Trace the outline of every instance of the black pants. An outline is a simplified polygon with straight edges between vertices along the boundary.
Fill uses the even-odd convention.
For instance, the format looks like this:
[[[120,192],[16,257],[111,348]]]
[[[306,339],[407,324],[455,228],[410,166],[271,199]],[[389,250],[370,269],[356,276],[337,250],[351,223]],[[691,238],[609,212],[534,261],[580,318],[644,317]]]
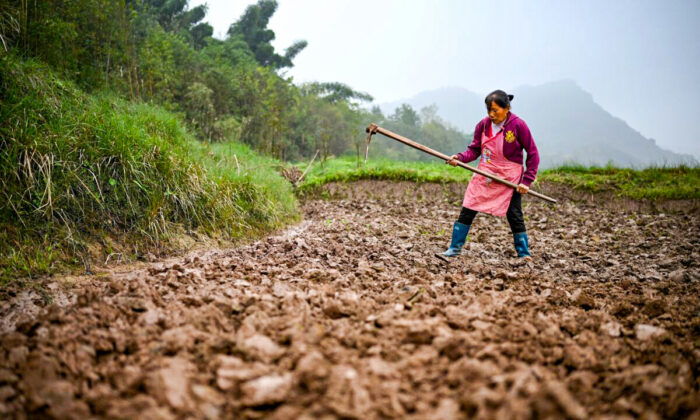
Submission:
[[[521,194],[514,191],[506,215],[506,217],[510,226],[512,233],[520,233],[526,231],[521,205]],[[459,217],[457,221],[465,225],[471,225],[475,216],[479,212],[463,207],[462,208]]]

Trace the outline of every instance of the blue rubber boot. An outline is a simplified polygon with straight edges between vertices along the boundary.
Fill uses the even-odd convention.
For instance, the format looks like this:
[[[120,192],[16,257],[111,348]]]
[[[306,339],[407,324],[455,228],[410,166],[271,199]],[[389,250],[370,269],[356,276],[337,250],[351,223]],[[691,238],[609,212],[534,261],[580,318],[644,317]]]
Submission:
[[[442,255],[448,257],[452,257],[457,256],[461,254],[461,250],[463,246],[466,241],[468,233],[470,229],[470,225],[465,225],[458,222],[454,222],[451,243],[449,249],[441,254]]]
[[[528,236],[526,232],[522,232],[513,234],[514,244],[517,254],[519,258],[531,257],[529,250]]]

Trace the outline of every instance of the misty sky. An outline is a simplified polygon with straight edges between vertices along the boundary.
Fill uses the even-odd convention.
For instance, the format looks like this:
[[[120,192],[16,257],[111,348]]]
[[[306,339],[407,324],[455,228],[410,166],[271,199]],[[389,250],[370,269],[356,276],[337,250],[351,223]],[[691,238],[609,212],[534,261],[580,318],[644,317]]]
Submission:
[[[421,91],[447,86],[460,86],[484,94],[497,88],[508,90],[524,84],[534,85],[565,78],[572,79],[592,95],[595,101],[664,148],[700,156],[700,135],[693,126],[700,113],[700,0],[654,1],[561,1],[529,0],[525,1],[405,0],[279,0],[279,7],[270,24],[277,37],[274,43],[279,52],[300,38],[310,43],[295,60],[295,67],[286,73],[296,81],[340,81],[374,96],[378,104],[412,96]],[[214,0],[190,0],[190,5],[209,4],[208,22],[214,26],[215,36],[223,38],[228,28],[253,1]]]

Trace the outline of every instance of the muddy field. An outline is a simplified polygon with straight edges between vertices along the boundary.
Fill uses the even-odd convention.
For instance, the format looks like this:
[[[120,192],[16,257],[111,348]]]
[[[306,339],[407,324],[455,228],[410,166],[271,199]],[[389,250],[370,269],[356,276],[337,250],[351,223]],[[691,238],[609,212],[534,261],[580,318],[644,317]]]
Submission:
[[[529,199],[524,206],[534,260],[528,263],[517,260],[506,220],[479,214],[463,255],[447,265],[431,255],[446,248],[462,194],[458,188],[404,183],[362,182],[347,186],[329,185],[319,199],[308,199],[304,205],[305,221],[277,235],[238,249],[205,253],[149,266],[139,271],[123,271],[81,279],[71,288],[62,283],[50,284],[55,303],[46,307],[32,306],[30,293],[1,304],[4,332],[0,338],[0,413],[10,418],[264,418],[440,418],[700,418],[700,216],[696,210],[663,214],[565,200],[555,207]]]

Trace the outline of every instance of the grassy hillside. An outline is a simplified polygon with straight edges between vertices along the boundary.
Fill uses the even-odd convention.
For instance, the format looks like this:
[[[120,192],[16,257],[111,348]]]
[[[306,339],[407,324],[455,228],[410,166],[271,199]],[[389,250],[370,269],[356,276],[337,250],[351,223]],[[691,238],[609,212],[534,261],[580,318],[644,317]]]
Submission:
[[[298,217],[291,188],[269,166],[270,159],[262,158],[246,148],[237,145],[240,158],[247,166],[263,165],[255,171],[233,170],[220,163],[229,156],[229,151],[200,144],[185,129],[179,116],[152,105],[127,102],[110,95],[87,95],[37,62],[20,60],[9,54],[0,59],[0,167],[0,280],[4,285],[14,279],[55,272],[67,264],[89,264],[90,259],[116,253],[136,255],[158,246],[164,246],[175,233],[194,230],[233,239],[272,229]]]
[[[637,199],[700,199],[700,168],[679,167],[673,168],[651,168],[643,170],[622,169],[610,167],[590,167],[568,166],[542,171],[538,174],[538,178],[533,188],[537,187],[537,182],[554,182],[566,184],[580,190],[591,192],[609,192],[619,196]],[[472,173],[461,168],[451,167],[438,161],[432,163],[404,162],[370,159],[365,166],[354,157],[341,157],[314,165],[299,188],[302,192],[309,191],[329,182],[346,182],[365,179],[405,180],[419,182],[468,182]],[[305,164],[299,164],[299,168],[304,168]]]

